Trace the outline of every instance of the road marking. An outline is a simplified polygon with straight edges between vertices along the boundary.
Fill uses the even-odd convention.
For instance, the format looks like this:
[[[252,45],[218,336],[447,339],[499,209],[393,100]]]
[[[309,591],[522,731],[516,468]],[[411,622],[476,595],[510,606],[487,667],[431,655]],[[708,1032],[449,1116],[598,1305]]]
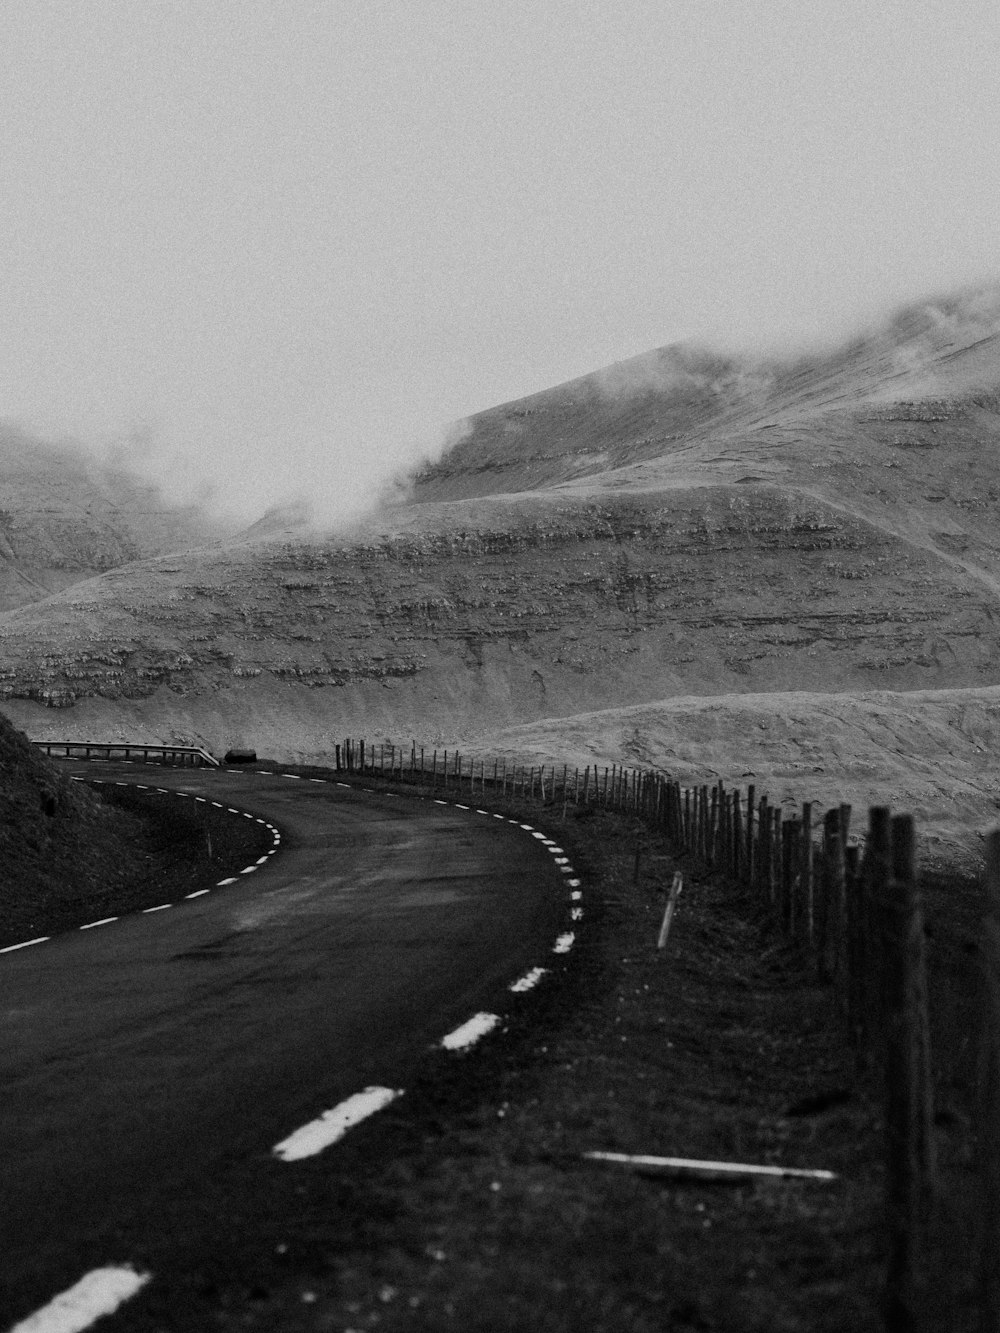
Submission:
[[[162,911],[172,906],[173,905],[168,903],[147,909],[143,909],[143,914],[147,914]]]
[[[244,875],[255,872],[258,867],[256,864],[243,868],[239,873],[242,875]]]
[[[92,1270],[70,1288],[56,1296],[47,1305],[13,1327],[9,1333],[79,1333],[104,1316],[111,1314],[149,1282],[152,1274],[137,1271],[130,1266],[116,1266]]]
[[[235,877],[230,877],[217,882],[217,886],[224,886],[232,884],[238,881]]]
[[[577,901],[582,898],[582,892],[578,890],[575,890],[570,894],[571,900]]]
[[[111,917],[105,918],[83,925],[78,928],[80,930],[87,930],[113,922],[119,919],[116,915]]]
[[[185,899],[192,899],[206,894],[211,890],[203,889],[185,895]]]
[[[575,940],[575,934],[571,931],[557,937],[557,939],[552,952],[561,954],[568,952],[572,947]]]
[[[283,773],[279,776],[296,780],[301,780],[300,775],[296,775],[288,773]]]
[[[580,878],[570,878],[566,881],[568,886],[573,887],[579,887],[581,883]]]
[[[498,1014],[480,1012],[443,1038],[440,1044],[447,1050],[460,1050],[469,1047],[495,1028],[502,1021]]]
[[[343,1137],[349,1129],[383,1108],[400,1095],[403,1090],[376,1086],[369,1086],[300,1128],[272,1148],[273,1154],[285,1161],[295,1161],[318,1153]]]
[[[52,937],[44,936],[32,939],[16,944],[0,948],[0,954],[19,950],[48,940]]]
[[[256,863],[258,866],[266,863],[267,859],[272,853],[270,852],[258,859]]]
[[[464,804],[456,803],[456,808],[468,811],[470,807]]]
[[[583,909],[579,907],[575,907],[571,909],[571,919],[575,921],[583,918]]]
[[[541,979],[547,973],[547,969],[540,967],[535,967],[522,977],[509,986],[509,990],[514,993],[523,993],[533,988]]]

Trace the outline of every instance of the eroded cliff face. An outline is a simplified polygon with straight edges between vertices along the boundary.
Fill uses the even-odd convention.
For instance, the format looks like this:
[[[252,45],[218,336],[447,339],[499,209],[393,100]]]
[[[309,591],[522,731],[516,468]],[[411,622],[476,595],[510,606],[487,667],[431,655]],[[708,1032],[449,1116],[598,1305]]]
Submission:
[[[425,717],[432,728],[454,733],[672,695],[771,689],[927,688],[1000,682],[1000,607],[981,583],[927,551],[810,497],[769,488],[715,487],[579,501],[571,498],[493,505],[489,523],[463,524],[463,505],[448,506],[442,530],[412,531],[359,544],[282,543],[146,562],[81,585],[0,621],[0,697],[69,708],[82,699],[150,700],[161,691],[190,700],[279,684],[328,694],[319,706],[327,726],[359,727],[358,709],[374,690],[382,695],[377,711],[386,729]],[[269,708],[280,708],[281,692],[268,688]]]

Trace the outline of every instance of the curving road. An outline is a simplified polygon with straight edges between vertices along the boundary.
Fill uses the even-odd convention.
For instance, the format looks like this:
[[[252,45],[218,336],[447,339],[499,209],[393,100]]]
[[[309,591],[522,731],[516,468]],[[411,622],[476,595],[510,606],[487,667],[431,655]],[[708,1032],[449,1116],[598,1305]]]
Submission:
[[[0,1327],[25,1316],[94,1265],[127,1259],[156,1226],[159,1195],[187,1189],[196,1215],[200,1183],[234,1162],[273,1162],[272,1147],[302,1125],[370,1084],[402,1089],[428,1049],[478,1011],[497,1007],[512,980],[546,959],[569,914],[566,881],[545,846],[509,822],[425,801],[252,772],[156,769],[154,778],[134,765],[71,765],[82,776],[153,783],[244,809],[278,826],[281,848],[258,871],[204,896],[0,956]]]

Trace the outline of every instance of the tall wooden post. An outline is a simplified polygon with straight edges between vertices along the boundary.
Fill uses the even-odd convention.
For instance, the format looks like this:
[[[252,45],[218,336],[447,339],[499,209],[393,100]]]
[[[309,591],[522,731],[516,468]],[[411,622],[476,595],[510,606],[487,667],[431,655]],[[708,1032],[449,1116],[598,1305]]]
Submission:
[[[746,818],[746,839],[744,857],[744,879],[747,886],[752,888],[755,884],[756,868],[755,845],[755,784],[750,784],[747,789]]]
[[[891,824],[891,877],[880,887],[885,898],[885,1069],[884,1092],[886,1143],[886,1208],[890,1247],[885,1294],[887,1323],[893,1328],[915,1328],[927,1201],[933,1185],[934,1157],[926,983],[923,949],[923,921],[914,868],[914,835],[912,815],[894,817]]]
[[[761,798],[759,809],[758,834],[759,844],[759,868],[761,895],[769,905],[773,905],[774,895],[771,843],[772,829],[771,809],[766,795]]]
[[[802,808],[800,863],[800,900],[802,908],[802,934],[808,946],[812,947],[814,940],[814,888],[812,870],[812,802],[804,802]]]
[[[999,828],[988,835],[986,845],[986,909],[980,941],[981,995],[980,1041],[977,1098],[977,1122],[982,1195],[980,1250],[982,1293],[982,1333],[1000,1333],[1000,832]]]

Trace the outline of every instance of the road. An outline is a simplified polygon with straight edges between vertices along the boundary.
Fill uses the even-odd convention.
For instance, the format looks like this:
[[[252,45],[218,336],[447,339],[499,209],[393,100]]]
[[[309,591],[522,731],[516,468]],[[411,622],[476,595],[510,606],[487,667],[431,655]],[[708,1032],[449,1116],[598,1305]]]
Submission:
[[[551,954],[553,940],[568,920],[566,882],[541,842],[505,821],[425,801],[252,772],[156,769],[154,778],[135,765],[80,765],[71,770],[88,777],[146,782],[222,802],[265,818],[280,829],[281,847],[258,872],[157,913],[135,915],[0,957],[0,1265],[0,1328],[29,1313],[91,1268],[148,1249],[162,1196],[190,1195],[193,1227],[202,1185],[220,1170],[274,1163],[272,1147],[298,1127],[370,1084],[402,1089],[431,1046],[477,1011],[497,1007],[510,982]]]

